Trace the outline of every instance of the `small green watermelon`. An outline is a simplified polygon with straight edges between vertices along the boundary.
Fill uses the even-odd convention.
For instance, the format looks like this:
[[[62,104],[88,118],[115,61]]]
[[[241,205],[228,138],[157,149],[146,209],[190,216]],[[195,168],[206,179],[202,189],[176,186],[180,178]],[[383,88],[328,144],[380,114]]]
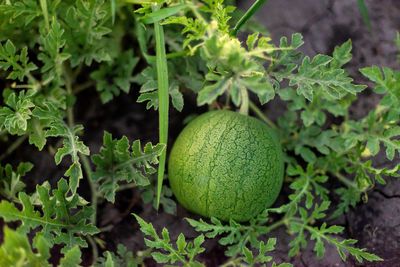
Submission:
[[[178,137],[170,153],[168,169],[170,185],[177,199],[186,209],[206,217],[215,217],[224,221],[231,219],[240,222],[249,220],[274,203],[282,187],[284,167],[282,150],[280,144],[269,127],[258,119],[227,110],[220,110],[208,112],[199,116],[187,125]]]

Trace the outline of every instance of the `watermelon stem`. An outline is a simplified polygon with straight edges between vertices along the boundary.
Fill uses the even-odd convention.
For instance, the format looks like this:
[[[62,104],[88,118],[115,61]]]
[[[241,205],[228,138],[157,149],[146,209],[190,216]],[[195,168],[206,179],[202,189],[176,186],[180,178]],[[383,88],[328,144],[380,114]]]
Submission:
[[[263,121],[272,128],[276,130],[278,130],[278,128],[274,122],[273,122],[267,117],[264,114],[250,99],[249,102],[249,106],[252,111]]]
[[[241,104],[239,112],[240,114],[247,115],[249,114],[249,98],[248,93],[246,88],[241,88],[240,91],[241,100]]]

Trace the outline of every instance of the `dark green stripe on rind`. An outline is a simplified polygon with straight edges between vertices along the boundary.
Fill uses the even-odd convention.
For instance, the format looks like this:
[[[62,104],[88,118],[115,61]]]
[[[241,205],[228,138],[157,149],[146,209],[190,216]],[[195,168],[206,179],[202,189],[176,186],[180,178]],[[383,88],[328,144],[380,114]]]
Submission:
[[[203,114],[190,123],[181,133],[172,148],[169,160],[169,178],[171,187],[178,201],[189,210],[207,217],[213,216],[225,221],[231,218],[237,221],[246,221],[255,216],[264,209],[272,205],[280,192],[283,180],[283,167],[282,152],[278,141],[274,138],[270,129],[259,120],[230,111],[214,111]]]

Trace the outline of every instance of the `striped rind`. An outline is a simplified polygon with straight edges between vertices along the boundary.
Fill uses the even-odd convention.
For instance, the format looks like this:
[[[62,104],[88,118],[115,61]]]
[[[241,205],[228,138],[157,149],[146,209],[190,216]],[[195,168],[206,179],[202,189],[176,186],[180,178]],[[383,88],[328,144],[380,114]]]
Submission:
[[[201,115],[187,125],[178,137],[169,155],[168,175],[171,188],[178,201],[187,209],[206,217],[215,217],[221,220],[226,221],[233,219],[238,222],[247,221],[274,203],[281,189],[283,181],[283,160],[282,151],[279,143],[268,126],[257,119],[234,112],[225,110],[207,112]]]

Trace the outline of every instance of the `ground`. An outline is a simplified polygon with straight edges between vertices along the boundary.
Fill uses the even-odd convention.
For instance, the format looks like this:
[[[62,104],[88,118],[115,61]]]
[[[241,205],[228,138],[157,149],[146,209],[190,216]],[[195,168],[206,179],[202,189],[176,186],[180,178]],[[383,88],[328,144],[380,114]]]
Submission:
[[[319,53],[330,54],[335,46],[341,44],[351,37],[353,44],[353,60],[347,66],[355,81],[362,84],[368,82],[358,73],[359,68],[373,65],[390,67],[399,69],[399,63],[396,59],[397,49],[393,41],[396,30],[400,30],[400,4],[399,0],[375,1],[365,1],[370,15],[373,32],[369,32],[361,17],[356,0],[327,0],[323,1],[307,0],[269,0],[258,14],[258,21],[266,25],[276,43],[281,36],[288,36],[296,32],[303,33],[305,44],[302,49],[309,57]],[[317,260],[313,251],[312,243],[299,255],[291,259],[287,256],[290,237],[283,228],[277,230],[270,235],[279,237],[276,251],[272,255],[277,262],[291,262],[296,266],[400,266],[400,182],[390,178],[387,186],[377,186],[374,191],[368,193],[368,202],[360,204],[346,215],[339,218],[332,222],[346,227],[342,238],[353,238],[359,240],[357,245],[384,258],[385,262],[360,264],[351,256],[346,263],[342,262],[335,248],[327,246],[326,256],[321,260]],[[130,140],[141,139],[143,144],[148,141],[157,142],[158,136],[158,121],[156,111],[145,111],[145,104],[135,103],[137,93],[133,92],[129,97],[122,95],[104,106],[99,104],[95,90],[84,92],[78,99],[75,115],[77,122],[83,124],[85,128],[84,142],[90,147],[92,153],[97,153],[101,145],[104,130],[108,131],[118,138],[125,134]],[[114,227],[98,236],[106,242],[107,249],[114,250],[119,242],[132,251],[145,250],[143,236],[135,219],[130,213],[134,212],[147,221],[151,221],[159,233],[164,226],[169,229],[173,241],[182,231],[188,239],[198,235],[183,218],[187,217],[200,218],[178,206],[176,215],[169,215],[161,211],[157,213],[150,204],[142,203],[139,190],[134,189],[121,192],[117,197],[115,205],[103,203],[99,206],[98,217],[98,227],[110,225]],[[54,185],[57,178],[62,176],[67,166],[56,166],[50,154],[37,152],[36,148],[26,145],[16,151],[7,161],[17,162],[21,160],[33,162],[36,166],[27,182],[29,190],[33,190],[35,184],[48,180]],[[201,109],[194,109],[195,103],[190,95],[181,114],[171,110],[170,119],[170,133],[169,146],[182,128],[182,119],[191,113],[205,111]],[[222,247],[214,240],[207,240],[205,244],[207,251],[200,259],[208,266],[216,266],[226,260]],[[372,108],[379,98],[367,89],[351,108],[353,118],[363,117]],[[278,100],[273,102],[264,107],[265,114],[273,119],[279,116],[283,110]],[[83,179],[82,185],[78,192],[89,200],[89,188]],[[377,155],[377,166],[390,166],[383,155]],[[240,8],[245,9],[249,7],[252,1],[241,1]],[[85,264],[90,263],[90,250],[85,251]],[[156,266],[155,262],[148,260],[146,266]]]

